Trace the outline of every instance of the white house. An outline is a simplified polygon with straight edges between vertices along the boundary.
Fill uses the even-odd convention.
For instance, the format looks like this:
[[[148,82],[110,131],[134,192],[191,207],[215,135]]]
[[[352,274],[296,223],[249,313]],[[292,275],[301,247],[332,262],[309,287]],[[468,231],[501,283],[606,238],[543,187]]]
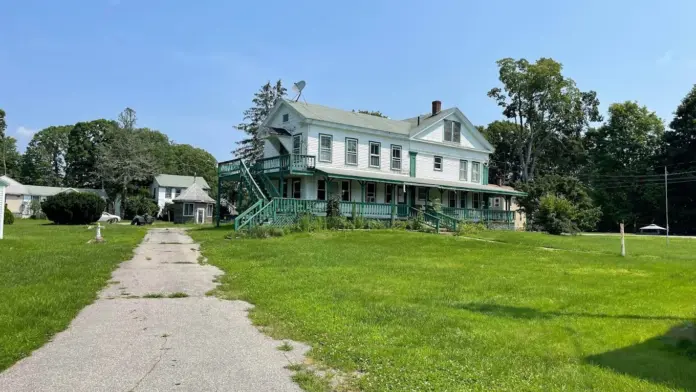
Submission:
[[[269,197],[309,200],[326,200],[330,194],[339,194],[342,201],[398,206],[399,215],[408,215],[412,207],[432,204],[438,198],[443,208],[442,213],[457,219],[495,221],[504,222],[519,229],[523,224],[523,215],[514,213],[518,208],[514,198],[525,194],[511,188],[488,183],[488,163],[493,147],[457,107],[441,110],[441,101],[433,101],[429,113],[402,120],[396,120],[300,102],[281,100],[272,110],[264,123],[264,158],[249,169],[258,187]],[[236,160],[221,163],[219,169],[221,179],[232,179],[244,177],[242,172],[238,177],[239,165]],[[365,207],[376,211],[382,209],[375,217],[384,217],[386,209],[379,207]]]
[[[150,191],[154,199],[159,207],[159,211],[158,215],[161,215],[164,208],[167,204],[172,204],[175,198],[188,188],[195,183],[206,192],[209,192],[211,188],[203,177],[186,176],[165,174],[158,174],[154,179],[150,187]]]
[[[33,201],[39,202],[43,201],[48,197],[64,192],[84,192],[96,194],[106,199],[107,196],[105,190],[64,187],[56,187],[29,185],[25,185],[7,176],[1,176],[0,180],[8,184],[5,191],[6,203],[9,209],[16,217],[23,218],[28,218],[32,215],[31,206]]]

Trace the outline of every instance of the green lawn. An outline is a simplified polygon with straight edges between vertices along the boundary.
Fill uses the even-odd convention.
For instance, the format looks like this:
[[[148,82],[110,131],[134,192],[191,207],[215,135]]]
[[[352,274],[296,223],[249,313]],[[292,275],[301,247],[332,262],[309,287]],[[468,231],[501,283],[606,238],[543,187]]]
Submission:
[[[130,259],[134,248],[144,236],[147,229],[129,226],[109,225],[102,232],[107,241],[103,244],[86,244],[95,234],[94,230],[87,230],[87,226],[55,226],[45,221],[17,220],[14,225],[5,226],[5,239],[0,240],[0,372],[46,342],[52,335],[66,328],[79,311],[94,300],[98,291],[104,286],[118,263]]]
[[[635,237],[628,240],[629,258],[618,257],[618,238],[592,237],[552,237],[539,234],[488,232],[480,235],[500,242],[479,241],[448,236],[403,232],[328,232],[300,234],[265,240],[224,240],[225,230],[201,230],[190,233],[201,243],[205,257],[225,271],[218,295],[247,300],[257,305],[251,317],[276,337],[308,342],[313,348],[310,355],[315,362],[357,375],[354,386],[365,391],[558,391],[562,390],[641,391],[696,390],[696,363],[658,339],[671,327],[695,318],[696,304],[696,240],[673,240],[669,252],[658,238]],[[537,246],[570,249],[548,251]]]

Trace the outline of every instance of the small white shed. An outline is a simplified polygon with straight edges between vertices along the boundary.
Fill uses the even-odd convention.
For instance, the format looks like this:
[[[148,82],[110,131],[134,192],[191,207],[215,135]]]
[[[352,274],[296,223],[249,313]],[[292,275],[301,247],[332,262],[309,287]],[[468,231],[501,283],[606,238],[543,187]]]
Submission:
[[[0,239],[3,239],[4,231],[4,217],[6,201],[5,198],[5,192],[6,188],[9,184],[3,180],[1,178],[0,180]]]

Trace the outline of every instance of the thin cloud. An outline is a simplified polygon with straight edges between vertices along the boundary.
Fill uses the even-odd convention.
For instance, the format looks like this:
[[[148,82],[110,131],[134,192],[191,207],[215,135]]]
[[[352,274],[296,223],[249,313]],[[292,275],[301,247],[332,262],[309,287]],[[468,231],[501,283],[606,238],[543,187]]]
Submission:
[[[22,126],[19,126],[15,132],[19,139],[31,139],[36,132],[36,131],[26,127]]]
[[[668,50],[660,57],[656,61],[658,65],[665,65],[671,63],[673,60],[673,52],[670,50]]]

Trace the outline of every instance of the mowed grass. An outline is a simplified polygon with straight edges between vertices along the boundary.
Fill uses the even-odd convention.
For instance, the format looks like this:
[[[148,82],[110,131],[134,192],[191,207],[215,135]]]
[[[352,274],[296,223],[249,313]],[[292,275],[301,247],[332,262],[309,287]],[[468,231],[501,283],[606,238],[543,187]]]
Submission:
[[[256,305],[250,317],[275,337],[307,342],[313,347],[310,355],[314,361],[352,375],[351,388],[369,391],[567,391],[586,390],[609,391],[641,391],[696,390],[696,363],[660,339],[672,327],[693,319],[696,311],[696,240],[672,240],[669,253],[655,239],[631,238],[628,258],[618,257],[617,238],[607,242],[601,237],[554,237],[513,233],[483,233],[497,242],[406,232],[324,232],[261,240],[224,240],[225,230],[191,231],[209,262],[225,270],[218,296],[243,299]],[[547,250],[538,247],[554,245],[570,250]],[[692,257],[669,257],[674,252]]]
[[[142,239],[147,229],[129,226],[107,225],[102,233],[107,242],[102,244],[87,244],[95,235],[95,230],[88,230],[86,226],[55,226],[45,221],[17,220],[14,225],[5,226],[5,239],[0,240],[0,372],[42,345],[56,333],[65,329],[80,310],[94,300],[98,292],[110,278],[112,272],[120,262],[131,258],[133,249]]]

